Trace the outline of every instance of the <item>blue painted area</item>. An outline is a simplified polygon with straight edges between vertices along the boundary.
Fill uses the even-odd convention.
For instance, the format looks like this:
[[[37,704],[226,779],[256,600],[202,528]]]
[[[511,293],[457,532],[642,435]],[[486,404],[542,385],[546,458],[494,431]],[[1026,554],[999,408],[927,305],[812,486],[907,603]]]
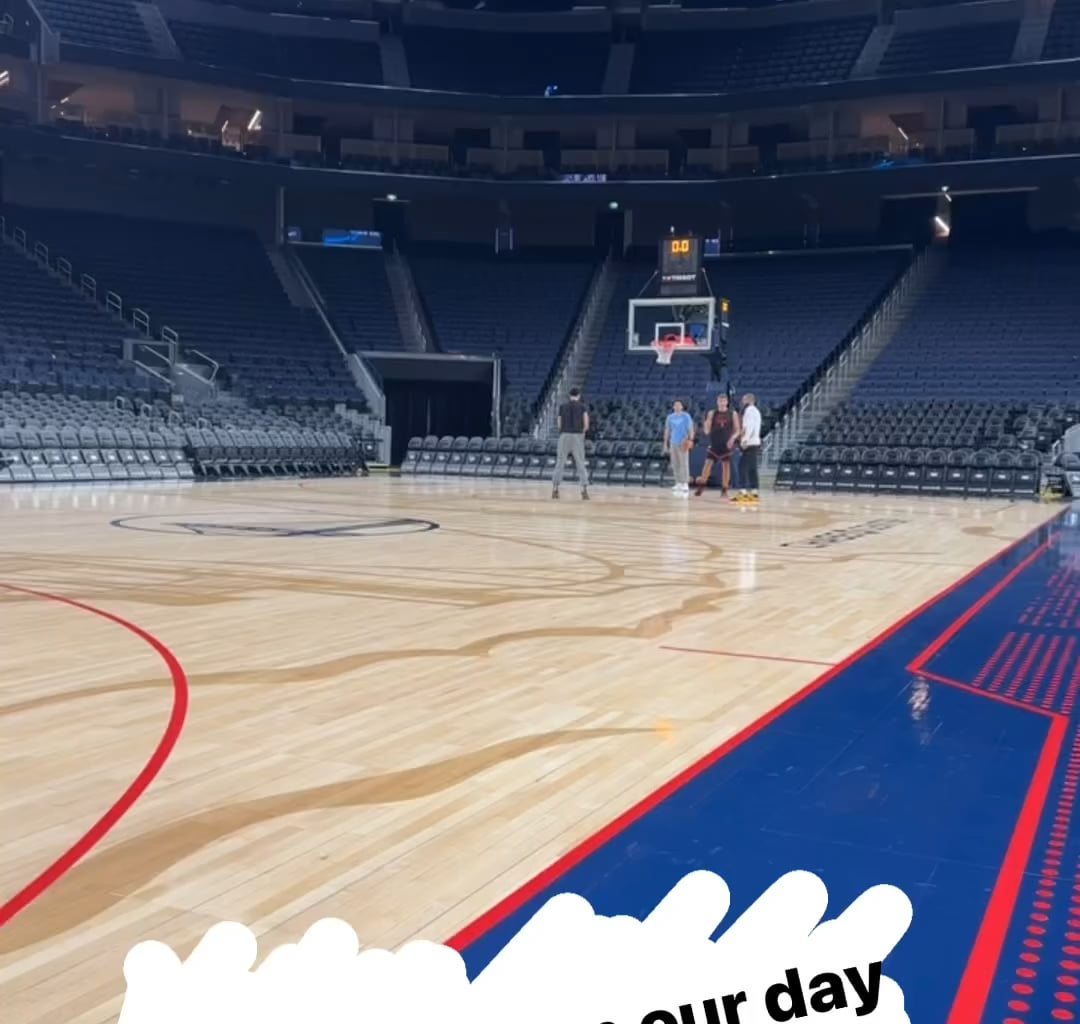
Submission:
[[[733,891],[733,915],[741,912],[784,872],[801,868],[819,874],[828,886],[835,914],[872,884],[893,883],[909,893],[916,910],[911,931],[887,963],[887,972],[904,987],[912,1021],[944,1021],[951,1006],[1049,728],[1049,718],[965,691],[910,678],[905,666],[1062,526],[1054,523],[1039,531],[920,615],[622,832],[464,952],[474,976],[550,896],[568,890],[587,897],[599,913],[643,916],[688,871],[704,868],[723,874]],[[1060,565],[1052,558],[1056,547],[1028,567],[958,633],[935,660],[935,672],[947,664],[963,680],[972,679]]]

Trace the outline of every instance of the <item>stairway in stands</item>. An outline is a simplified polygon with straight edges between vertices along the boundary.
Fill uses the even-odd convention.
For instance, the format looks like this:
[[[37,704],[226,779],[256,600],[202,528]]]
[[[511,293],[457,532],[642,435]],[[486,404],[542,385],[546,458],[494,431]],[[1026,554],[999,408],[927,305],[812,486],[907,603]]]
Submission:
[[[765,462],[772,465],[784,449],[801,444],[832,411],[849,398],[859,383],[883,354],[906,322],[920,299],[940,273],[945,257],[943,251],[932,245],[919,254],[865,322],[863,327],[820,379],[773,427],[764,443]]]

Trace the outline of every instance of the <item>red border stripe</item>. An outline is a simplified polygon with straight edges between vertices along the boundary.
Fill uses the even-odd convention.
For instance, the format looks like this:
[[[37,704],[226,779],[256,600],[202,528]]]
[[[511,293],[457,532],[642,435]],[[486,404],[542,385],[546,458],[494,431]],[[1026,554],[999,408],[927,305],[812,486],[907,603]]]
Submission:
[[[70,598],[9,584],[0,583],[0,588],[64,605],[91,614],[121,627],[151,647],[165,664],[172,682],[173,698],[170,717],[160,740],[148,761],[133,782],[96,823],[68,850],[0,907],[0,926],[4,925],[40,897],[98,845],[146,791],[167,762],[183,730],[189,704],[189,684],[184,670],[176,656],[162,641],[138,626],[112,613]]]
[[[691,781],[839,675],[850,666],[874,650],[926,611],[968,583],[983,571],[1001,560],[1044,528],[1048,528],[1064,515],[1064,511],[1036,527],[984,561],[910,612],[771,711],[752,723],[722,745],[700,759],[653,793],[647,796],[599,831],[568,852],[447,940],[446,944],[460,952],[498,925],[582,861]],[[1047,541],[1038,548],[1040,554],[1048,548]],[[953,636],[964,623],[960,622],[952,632]],[[1030,564],[1033,559],[1026,558],[1022,565]],[[937,650],[947,641],[941,640]]]
[[[1010,843],[1007,850],[949,1016],[946,1024],[978,1024],[983,1015],[1019,894],[1069,725],[1069,719],[1062,715],[1054,715]]]

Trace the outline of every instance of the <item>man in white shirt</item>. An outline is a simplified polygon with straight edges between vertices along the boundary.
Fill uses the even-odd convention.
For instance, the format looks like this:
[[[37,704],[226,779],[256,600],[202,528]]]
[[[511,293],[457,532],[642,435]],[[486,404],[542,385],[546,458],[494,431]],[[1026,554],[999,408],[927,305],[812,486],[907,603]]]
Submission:
[[[759,499],[758,457],[761,445],[761,414],[756,405],[756,397],[751,393],[743,396],[743,406],[739,442],[741,453],[739,472],[740,478],[740,489],[733,499],[737,503],[757,503]]]

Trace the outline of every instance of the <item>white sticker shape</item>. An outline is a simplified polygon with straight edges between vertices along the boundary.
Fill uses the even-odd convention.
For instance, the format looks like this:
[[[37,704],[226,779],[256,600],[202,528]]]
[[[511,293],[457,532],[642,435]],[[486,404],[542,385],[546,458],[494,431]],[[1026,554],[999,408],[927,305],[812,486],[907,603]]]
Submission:
[[[325,919],[312,926],[298,943],[277,947],[256,970],[257,940],[251,931],[233,922],[213,926],[185,962],[163,943],[145,941],[132,949],[123,964],[127,990],[118,1024],[506,1024],[763,1024],[810,1021],[910,1024],[900,986],[882,973],[882,963],[906,933],[913,917],[911,903],[901,890],[884,884],[867,890],[838,917],[823,922],[829,898],[824,884],[815,874],[794,871],[782,877],[715,941],[709,939],[730,911],[730,892],[722,877],[699,870],[684,877],[645,919],[598,916],[585,898],[565,893],[549,900],[470,984],[461,954],[440,943],[411,942],[397,952],[362,948],[354,930],[341,920]]]

